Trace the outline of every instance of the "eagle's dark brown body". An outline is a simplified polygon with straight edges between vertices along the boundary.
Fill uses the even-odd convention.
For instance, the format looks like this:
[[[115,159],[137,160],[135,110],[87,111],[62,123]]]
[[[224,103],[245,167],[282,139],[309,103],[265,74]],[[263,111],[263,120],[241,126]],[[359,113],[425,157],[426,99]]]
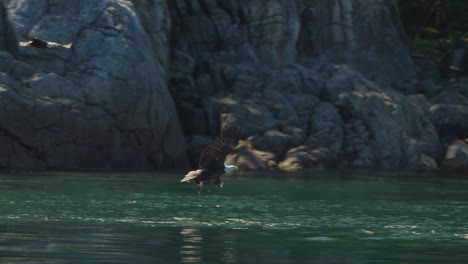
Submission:
[[[31,38],[30,43],[29,41],[29,46],[36,47],[34,48],[46,49],[48,46],[48,42],[42,40],[37,38]]]
[[[215,137],[202,152],[199,163],[199,169],[193,171],[189,171],[181,181],[182,182],[193,181],[198,187],[200,192],[205,185],[218,185],[222,187],[223,183],[220,178],[222,174],[239,169],[233,165],[224,165],[224,161],[227,155],[231,153],[237,143],[237,134],[232,130],[228,130]]]

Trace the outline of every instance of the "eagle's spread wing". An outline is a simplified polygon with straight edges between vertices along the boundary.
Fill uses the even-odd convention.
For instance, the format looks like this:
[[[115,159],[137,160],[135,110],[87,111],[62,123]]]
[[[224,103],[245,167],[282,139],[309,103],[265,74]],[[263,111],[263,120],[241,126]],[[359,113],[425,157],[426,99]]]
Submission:
[[[48,47],[48,41],[46,41],[36,37],[31,37],[30,35],[26,34],[20,34],[19,36],[29,41],[25,42],[20,42],[19,45],[22,46],[26,46],[33,47],[37,48],[44,49]]]
[[[200,158],[199,164],[199,168],[205,169],[212,172],[218,170],[222,171],[224,168],[224,161],[227,155],[233,150],[237,143],[238,137],[238,133],[236,129],[226,129],[228,130],[223,130],[221,134],[214,138],[203,151]]]
[[[29,41],[33,40],[33,38],[27,34],[19,34],[19,36]]]
[[[70,49],[72,47],[73,43],[63,44],[55,42],[49,41],[48,40],[47,45],[48,48],[59,47]]]
[[[31,41],[27,41],[27,42],[20,41],[19,44],[19,46],[25,47],[30,45],[31,43]]]
[[[32,37],[26,34],[21,34],[19,36],[29,41],[27,42],[19,42],[20,46],[31,46],[39,48],[46,48],[61,47],[69,49],[72,47],[73,43],[63,44],[55,42],[44,40],[41,39],[36,37]]]

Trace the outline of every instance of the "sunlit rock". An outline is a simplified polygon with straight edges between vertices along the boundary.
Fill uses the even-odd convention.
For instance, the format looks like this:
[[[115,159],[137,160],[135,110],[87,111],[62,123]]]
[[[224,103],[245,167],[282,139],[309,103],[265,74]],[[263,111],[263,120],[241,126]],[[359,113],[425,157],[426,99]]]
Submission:
[[[240,141],[239,144],[233,152],[227,156],[225,164],[235,164],[242,170],[259,170],[274,169],[278,166],[275,161],[275,155],[272,153],[258,150],[253,147],[250,142],[246,141]]]
[[[446,168],[468,168],[468,144],[464,143],[455,143],[448,146],[442,165],[442,166]]]

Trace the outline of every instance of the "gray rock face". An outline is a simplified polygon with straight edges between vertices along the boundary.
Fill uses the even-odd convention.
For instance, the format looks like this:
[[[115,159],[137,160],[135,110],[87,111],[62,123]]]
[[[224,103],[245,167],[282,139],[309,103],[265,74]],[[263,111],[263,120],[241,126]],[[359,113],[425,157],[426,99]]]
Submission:
[[[411,167],[426,166],[424,161],[437,159],[440,145],[437,132],[424,109],[394,90],[381,87],[349,67],[333,66],[334,62],[345,63],[365,73],[369,77],[384,83],[416,77],[414,66],[402,41],[402,29],[397,20],[396,2],[390,1],[383,2],[367,1],[337,1],[322,2],[302,1],[242,1],[209,1],[198,6],[192,1],[176,1],[170,7],[175,25],[177,49],[173,53],[176,59],[182,57],[191,62],[172,69],[174,78],[172,89],[183,112],[188,114],[187,120],[200,120],[196,125],[190,122],[186,129],[190,134],[210,130],[212,134],[220,127],[238,126],[242,128],[247,137],[248,152],[261,151],[270,153],[271,164],[282,169],[336,166],[367,167]],[[249,166],[256,168],[264,168],[268,162],[263,162],[261,166]],[[192,33],[203,30],[204,37]],[[204,115],[193,109],[204,109]]]
[[[438,97],[444,89],[426,82],[419,92],[414,83],[406,81],[416,77],[415,67],[404,44],[396,1],[354,0],[317,1],[313,0],[176,0],[172,1],[116,0],[81,0],[59,1],[31,0],[4,0],[5,6],[0,5],[2,14],[8,9],[11,23],[3,15],[0,21],[0,110],[0,168],[125,168],[136,169],[159,168],[181,168],[187,166],[185,142],[182,129],[190,140],[188,153],[194,164],[207,138],[228,127],[240,127],[242,141],[227,161],[244,169],[278,169],[290,170],[327,167],[393,167],[434,168],[442,160],[440,139],[441,131],[455,127],[465,128],[465,107],[457,94],[466,97],[466,88],[454,85],[450,91],[458,103]],[[74,42],[71,49],[38,49],[20,47],[16,58],[11,24],[19,32],[62,43]],[[420,92],[425,94],[408,96],[398,91],[395,83],[404,83],[408,94]],[[454,113],[452,122],[443,117],[448,113]]]
[[[295,1],[283,0],[277,0],[273,1],[267,0],[258,0],[256,1],[247,1],[243,9],[249,40],[261,62],[274,67],[296,62],[296,44],[299,34],[300,25]]]
[[[360,71],[373,80],[384,83],[403,79],[408,80],[414,78],[416,73],[415,67],[403,42],[404,34],[399,18],[397,2],[393,0],[388,1],[380,0],[356,0],[352,1],[346,0],[312,1],[303,0],[304,9],[301,14],[302,29],[299,44],[301,48],[299,53],[302,60],[319,56],[326,56],[335,63],[345,63]]]
[[[436,159],[439,149],[439,141],[437,132],[429,117],[425,115],[423,110],[403,95],[391,89],[380,88],[376,83],[368,81],[364,77],[344,65],[330,69],[325,97],[339,108],[345,124],[344,128],[345,132],[344,157],[352,167],[381,167],[386,168],[411,166],[422,154]]]
[[[235,161],[245,168],[254,169],[278,168],[283,169],[296,169],[343,166],[358,167],[427,167],[428,160],[437,160],[440,146],[437,132],[428,116],[429,112],[390,87],[386,88],[367,79],[372,78],[384,84],[414,78],[417,73],[402,40],[402,28],[398,21],[397,6],[395,1],[293,1],[272,1],[250,0],[246,1],[174,1],[169,4],[173,20],[175,47],[173,57],[171,88],[183,117],[184,128],[190,134],[214,134],[221,128],[234,126],[242,128],[245,140]],[[248,163],[247,155],[258,162]],[[333,63],[345,63],[350,66],[337,66]],[[364,72],[365,76],[355,70]]]
[[[451,104],[436,104],[430,107],[430,111],[432,120],[439,130],[439,132],[444,142],[448,142],[456,139],[463,139],[468,138],[468,106],[457,105]]]
[[[465,140],[468,136],[468,96],[467,98],[468,85],[460,84],[454,84],[447,87],[441,92],[429,98],[430,105],[428,107],[429,115],[432,121],[437,128],[442,144],[450,145],[457,140]]]
[[[145,1],[46,1],[23,0],[6,2],[13,22],[18,31],[61,43],[73,42],[73,49],[36,49],[22,46],[19,52],[22,60],[18,61],[3,52],[1,58],[9,63],[2,64],[0,84],[2,89],[0,128],[5,145],[0,148],[4,163],[0,167],[28,169],[33,168],[69,168],[78,169],[101,168],[141,169],[185,167],[187,163],[183,136],[173,101],[167,87],[169,16],[166,3],[160,0],[151,4]]]
[[[435,80],[439,79],[441,74],[440,73],[439,69],[435,61],[426,59],[415,59],[414,61],[416,68],[416,72],[418,79],[425,80]]]
[[[14,31],[13,27],[10,22],[8,12],[2,1],[0,1],[0,51],[5,51],[15,55],[17,54],[17,48],[16,35]]]
[[[449,66],[450,70],[454,71],[455,72],[468,72],[468,50],[465,48],[459,48],[453,50],[449,52],[445,59],[445,63]]]

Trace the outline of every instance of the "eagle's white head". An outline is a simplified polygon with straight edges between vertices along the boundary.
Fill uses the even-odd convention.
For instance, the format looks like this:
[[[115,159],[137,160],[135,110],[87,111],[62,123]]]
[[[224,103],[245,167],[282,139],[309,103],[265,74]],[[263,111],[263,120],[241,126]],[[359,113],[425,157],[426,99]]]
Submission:
[[[236,166],[232,165],[224,165],[224,172],[227,173],[239,170],[240,169]]]

